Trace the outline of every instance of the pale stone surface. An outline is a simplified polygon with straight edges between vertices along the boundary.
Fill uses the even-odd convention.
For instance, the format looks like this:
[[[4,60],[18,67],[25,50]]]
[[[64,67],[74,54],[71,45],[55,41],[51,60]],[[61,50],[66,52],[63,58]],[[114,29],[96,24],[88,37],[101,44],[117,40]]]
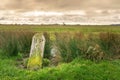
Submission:
[[[44,53],[45,42],[45,38],[43,34],[38,33],[34,35],[32,39],[32,41],[30,53],[30,59],[29,57],[27,68],[30,69],[37,69],[42,67],[42,60]]]
[[[51,56],[53,57],[57,57],[55,56],[60,55],[60,52],[56,46],[52,46],[51,52]]]
[[[61,57],[60,52],[57,47],[58,46],[52,46],[51,53],[51,65],[53,66],[57,66],[60,61],[61,63],[62,58]]]

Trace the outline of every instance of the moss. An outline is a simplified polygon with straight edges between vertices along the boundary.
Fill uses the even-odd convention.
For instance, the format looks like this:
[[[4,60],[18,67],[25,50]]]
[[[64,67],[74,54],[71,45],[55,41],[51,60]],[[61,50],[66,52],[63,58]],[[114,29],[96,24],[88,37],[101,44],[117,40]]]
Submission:
[[[34,55],[30,57],[28,63],[27,68],[33,70],[37,69],[42,67],[42,59],[41,55]]]
[[[41,39],[41,36],[44,34],[40,33],[36,33],[34,36],[34,38]]]

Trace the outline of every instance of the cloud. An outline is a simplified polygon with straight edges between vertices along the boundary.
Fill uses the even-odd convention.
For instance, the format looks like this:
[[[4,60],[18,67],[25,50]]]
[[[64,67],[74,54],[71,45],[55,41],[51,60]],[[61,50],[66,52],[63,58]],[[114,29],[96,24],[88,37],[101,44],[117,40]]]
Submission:
[[[52,11],[56,10],[54,11],[59,10],[57,11],[61,10],[63,11],[66,10],[80,10],[78,9],[87,10],[102,9],[120,9],[120,4],[119,6],[120,0],[99,0],[101,1],[97,0],[1,0],[0,3],[1,1],[0,5],[0,9],[5,10],[21,10],[25,11],[32,10],[47,10],[45,11],[52,10]]]

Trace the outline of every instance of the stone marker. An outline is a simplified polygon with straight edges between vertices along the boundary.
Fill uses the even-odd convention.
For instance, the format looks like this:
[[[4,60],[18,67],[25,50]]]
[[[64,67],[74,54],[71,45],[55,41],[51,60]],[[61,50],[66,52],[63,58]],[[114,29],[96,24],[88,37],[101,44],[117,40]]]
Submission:
[[[61,63],[62,58],[61,57],[60,51],[58,50],[57,46],[53,45],[55,46],[52,46],[51,53],[51,65],[53,66],[57,66],[60,61]]]
[[[32,39],[31,50],[30,49],[30,54],[27,66],[28,69],[34,70],[38,69],[42,67],[42,60],[44,53],[45,39],[44,35],[39,33],[38,33],[34,35]]]
[[[52,46],[51,52],[50,53],[52,57],[55,57],[60,54],[60,52],[57,47],[58,46]]]

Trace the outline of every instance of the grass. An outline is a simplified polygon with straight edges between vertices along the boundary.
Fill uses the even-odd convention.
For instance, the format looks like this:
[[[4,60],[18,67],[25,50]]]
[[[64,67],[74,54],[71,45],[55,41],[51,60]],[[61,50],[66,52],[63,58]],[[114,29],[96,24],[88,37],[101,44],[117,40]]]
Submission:
[[[120,26],[84,26],[80,25],[82,26],[78,25],[74,26],[66,25],[62,26],[58,25],[40,25],[42,26],[38,25],[0,25],[0,31],[27,31],[42,32],[51,32],[49,33],[56,32],[66,32],[67,31],[71,32],[75,32],[79,31],[77,32],[91,33],[91,32],[94,33],[105,32],[109,32],[120,33]]]
[[[100,44],[105,51],[106,49],[106,53],[113,54],[120,54],[120,35],[119,34],[109,33],[100,33],[99,37],[100,35]]]
[[[32,38],[34,34],[33,32],[21,31],[1,31],[0,34],[0,49],[3,50],[3,53],[9,56],[14,56],[18,54],[18,52],[23,53],[29,53],[31,44]]]
[[[64,44],[61,46],[65,45],[64,47],[69,51],[71,51],[67,53],[75,53],[72,59],[70,60],[71,56],[72,55],[68,55],[67,57],[68,62],[70,61],[70,63],[64,63],[65,62],[59,63],[59,65],[55,67],[44,67],[44,68],[37,71],[33,71],[22,68],[21,69],[19,64],[21,64],[18,60],[22,58],[22,55],[19,53],[18,54],[17,56],[9,56],[11,57],[6,56],[0,49],[0,80],[120,80],[119,76],[120,74],[120,59],[104,60],[102,60],[98,62],[91,61],[90,59],[84,58],[84,59],[80,57],[78,59],[76,56],[79,48],[83,49],[82,46],[83,46],[84,48],[84,44],[82,44],[80,47],[77,43],[79,42],[74,41],[74,40],[75,38],[83,42],[80,43],[79,44],[83,43],[87,43],[84,41],[85,40],[80,38],[84,38],[89,40],[87,41],[92,43],[85,44],[85,47],[87,45],[93,45],[91,44],[97,41],[93,40],[93,37],[100,37],[101,39],[101,41],[99,41],[100,45],[101,46],[105,47],[104,44],[110,45],[108,44],[110,43],[111,44],[110,48],[108,50],[110,49],[110,50],[114,48],[111,52],[116,52],[114,50],[119,50],[119,45],[115,45],[119,43],[119,38],[117,37],[113,39],[114,36],[117,36],[113,34],[120,34],[120,26],[68,26],[66,25],[62,26],[58,25],[46,26],[41,25],[43,26],[21,25],[0,25],[0,32],[19,32],[20,38],[20,40],[18,37],[19,43],[22,43],[19,51],[17,52],[26,52],[28,53],[29,47],[31,41],[28,39],[31,39],[31,35],[36,32],[45,32],[44,34],[48,40],[46,41],[48,42],[47,44],[46,53],[48,53],[51,51],[49,50],[52,42],[53,41],[55,40],[55,36],[54,33],[56,32],[61,35],[61,37],[67,36],[61,33],[69,33],[69,31],[72,35],[75,33],[76,37],[72,36],[74,38],[69,41],[70,40],[66,40],[66,41],[68,45]],[[109,36],[109,33],[108,35],[104,34],[106,32],[111,32],[113,42],[104,42],[105,41],[111,39],[111,37],[109,38],[105,38]],[[6,39],[4,40],[9,41],[10,35],[6,36],[6,34],[3,34],[3,35]],[[64,41],[60,42],[61,43],[65,42],[65,38],[61,39],[59,36],[58,39],[60,38],[60,39]],[[13,46],[18,46],[19,45],[14,45],[13,41],[12,41],[13,45],[12,44],[13,48],[17,48],[16,47]],[[91,52],[88,51],[88,55],[91,57],[92,56]],[[49,55],[51,54],[46,54],[45,57],[45,58],[49,58]],[[29,33],[26,33],[26,32],[32,32],[32,34],[28,36]],[[115,53],[120,54],[119,51],[118,51]],[[27,44],[26,45],[26,40],[29,43]],[[10,51],[11,50],[11,46],[9,46]],[[20,35],[25,35],[23,37]],[[85,48],[87,50],[89,46],[87,46],[87,49]],[[106,47],[105,50],[107,50],[108,49]],[[24,31],[25,32],[24,34],[22,32]],[[117,42],[113,44],[112,43],[114,42]],[[88,37],[86,38],[86,36],[90,36]],[[100,34],[100,35],[98,34],[99,32]],[[84,34],[84,36],[81,35]],[[21,38],[22,41],[20,41]],[[78,47],[78,49],[75,48]],[[64,60],[66,58],[65,56]],[[78,33],[81,32],[80,34]],[[67,35],[70,36],[69,34]],[[13,39],[15,38],[10,38]],[[63,55],[64,57],[64,52]],[[49,43],[50,41],[50,45]]]
[[[79,57],[83,57],[89,59],[93,61],[99,61],[106,58],[112,58],[113,56],[120,55],[120,34],[114,33],[109,32],[111,33],[100,33],[96,35],[94,34],[90,34],[86,35],[83,33],[79,33],[81,32],[77,33],[75,31],[73,35],[73,33],[66,32],[64,33],[55,33],[56,37],[56,45],[58,48],[60,52],[63,59],[61,59],[65,62],[70,62],[76,58]]]
[[[119,76],[120,74],[120,60],[106,61],[102,61],[99,63],[95,63],[91,61],[82,59],[76,59],[70,63],[63,63],[56,67],[44,68],[40,70],[36,71],[31,71],[23,69],[21,69],[17,67],[16,68],[15,62],[16,64],[16,58],[18,57],[12,58],[0,59],[0,79],[3,80],[120,80]]]

